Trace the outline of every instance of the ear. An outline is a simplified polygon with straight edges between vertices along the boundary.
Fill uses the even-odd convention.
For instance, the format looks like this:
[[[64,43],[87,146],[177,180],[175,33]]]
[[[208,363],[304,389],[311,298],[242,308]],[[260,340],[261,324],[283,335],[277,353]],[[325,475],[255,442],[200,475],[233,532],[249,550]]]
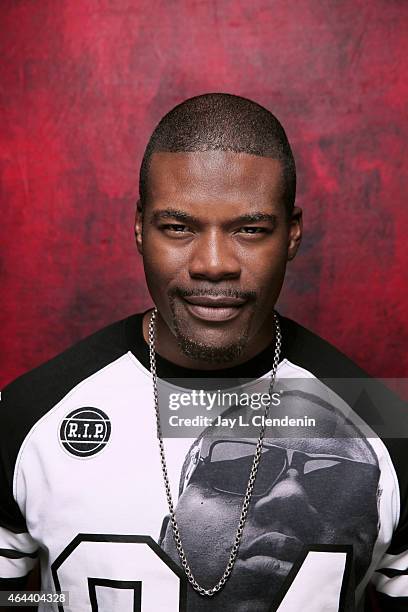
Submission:
[[[300,207],[294,206],[289,223],[289,235],[287,257],[288,261],[292,260],[295,256],[299,247],[301,242],[303,229],[302,216],[302,210]]]
[[[135,221],[135,228],[134,226],[136,245],[138,250],[140,254],[143,254],[143,246],[142,242],[143,228],[143,219],[142,206],[140,200],[138,200],[137,203]]]

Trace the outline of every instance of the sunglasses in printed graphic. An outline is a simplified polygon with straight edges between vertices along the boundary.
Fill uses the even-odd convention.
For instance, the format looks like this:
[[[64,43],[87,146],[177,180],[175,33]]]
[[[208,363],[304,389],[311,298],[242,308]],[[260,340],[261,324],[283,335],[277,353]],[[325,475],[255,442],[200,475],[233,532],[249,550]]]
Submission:
[[[287,448],[274,444],[264,442],[263,449],[253,492],[253,498],[265,497],[271,490],[291,469],[296,470],[296,476],[307,494],[309,503],[320,508],[327,498],[334,498],[335,503],[339,504],[339,494],[343,492],[347,496],[351,510],[353,504],[361,506],[371,490],[376,491],[379,472],[377,466],[332,454],[312,453]],[[204,482],[213,490],[225,494],[244,497],[246,491],[250,470],[252,465],[256,442],[231,440],[218,440],[211,443],[207,455],[202,457],[202,444],[193,449],[190,465],[186,473],[183,490],[190,484]]]

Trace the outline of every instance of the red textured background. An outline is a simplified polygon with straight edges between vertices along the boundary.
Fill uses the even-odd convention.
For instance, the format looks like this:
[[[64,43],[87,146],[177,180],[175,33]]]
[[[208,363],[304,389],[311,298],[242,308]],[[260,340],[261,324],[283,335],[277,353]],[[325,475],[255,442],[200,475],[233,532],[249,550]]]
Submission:
[[[0,7],[1,87],[1,349],[0,386],[95,330],[150,304],[133,238],[134,203],[137,197],[138,168],[148,136],[163,113],[186,97],[209,91],[225,91],[253,98],[273,111],[285,126],[297,160],[299,179],[298,204],[304,208],[305,239],[297,259],[291,264],[279,309],[337,345],[374,376],[408,376],[406,276],[408,222],[407,207],[407,142],[408,2],[392,0],[233,1],[99,0],[2,0]]]

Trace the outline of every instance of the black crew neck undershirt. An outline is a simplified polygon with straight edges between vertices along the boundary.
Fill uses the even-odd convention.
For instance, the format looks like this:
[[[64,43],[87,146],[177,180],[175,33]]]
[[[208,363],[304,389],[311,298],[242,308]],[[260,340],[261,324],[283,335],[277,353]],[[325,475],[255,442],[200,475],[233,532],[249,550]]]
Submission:
[[[241,378],[255,379],[259,378],[271,370],[273,361],[275,346],[273,342],[251,359],[237,366],[230,368],[225,368],[210,370],[205,370],[186,368],[173,363],[156,353],[156,363],[158,376],[163,379],[172,378]],[[138,313],[128,319],[125,331],[128,346],[135,356],[142,364],[146,369],[150,371],[149,347],[143,336],[142,324],[144,315],[149,309],[141,313]],[[283,337],[280,358],[281,362],[285,357],[286,342],[283,331],[284,323],[284,317],[278,314],[281,325]]]

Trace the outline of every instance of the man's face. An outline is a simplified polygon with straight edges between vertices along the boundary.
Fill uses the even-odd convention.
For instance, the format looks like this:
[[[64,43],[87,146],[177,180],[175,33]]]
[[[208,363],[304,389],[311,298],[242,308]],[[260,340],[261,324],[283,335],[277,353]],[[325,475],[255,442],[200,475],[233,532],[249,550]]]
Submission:
[[[377,490],[379,469],[365,439],[353,437],[357,434],[343,423],[337,431],[341,438],[283,438],[284,432],[274,427],[275,437],[268,432],[237,560],[230,578],[215,600],[198,595],[189,587],[188,611],[205,612],[215,609],[227,612],[268,612],[273,601],[279,598],[283,584],[293,566],[300,559],[304,548],[325,545],[353,545],[357,579],[361,580],[370,562],[370,554],[377,535]],[[224,572],[235,536],[257,440],[221,436],[211,427],[204,436],[193,463],[197,465],[178,501],[176,515],[183,545],[191,568],[199,584],[208,588],[216,584]],[[290,416],[306,414],[317,420],[321,435],[335,424],[336,414],[319,405],[291,397],[290,402]],[[176,562],[180,564],[174,542],[170,523],[161,546]]]
[[[184,353],[198,359],[215,362],[229,361],[239,356],[248,343],[256,344],[267,328],[270,336],[272,313],[283,282],[287,260],[294,257],[300,238],[300,223],[288,218],[282,198],[282,169],[279,161],[249,154],[218,151],[184,153],[153,153],[149,173],[147,200],[142,223],[140,212],[137,219],[136,232],[138,248],[142,254],[147,284],[161,318],[176,337]]]

